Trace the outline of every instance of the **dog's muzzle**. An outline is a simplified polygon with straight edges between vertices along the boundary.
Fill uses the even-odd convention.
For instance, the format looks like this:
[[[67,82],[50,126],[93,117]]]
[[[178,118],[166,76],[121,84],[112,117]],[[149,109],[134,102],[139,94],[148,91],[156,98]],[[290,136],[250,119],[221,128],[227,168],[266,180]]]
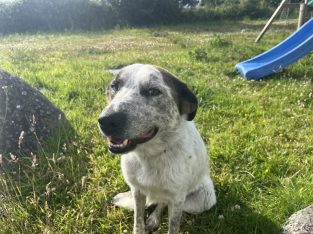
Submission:
[[[130,139],[123,137],[126,126],[127,120],[127,115],[121,112],[117,112],[106,116],[103,116],[98,119],[99,127],[101,131],[107,138],[109,142],[109,151],[113,153],[120,154],[126,153],[131,151],[136,148],[137,144],[141,144],[146,142],[152,139],[156,135],[158,131],[158,127],[152,127],[145,132],[134,138]]]

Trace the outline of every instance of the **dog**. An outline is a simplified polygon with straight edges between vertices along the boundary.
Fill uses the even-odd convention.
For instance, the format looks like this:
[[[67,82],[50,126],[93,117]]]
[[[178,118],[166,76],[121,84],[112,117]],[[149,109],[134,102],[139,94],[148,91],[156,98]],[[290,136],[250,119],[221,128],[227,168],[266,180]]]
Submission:
[[[139,234],[154,231],[158,228],[163,209],[168,206],[169,234],[178,234],[182,212],[193,213],[199,213],[209,209],[216,203],[216,198],[213,183],[209,175],[208,158],[205,145],[193,121],[197,111],[198,103],[197,98],[183,82],[165,69],[147,64],[132,64],[121,69],[107,88],[108,104],[101,113],[98,122],[100,130],[107,138],[110,152],[116,154],[122,154],[121,165],[123,176],[130,188],[130,192],[120,193],[113,198],[113,204],[125,208],[134,210],[134,221],[133,234]],[[156,203],[155,209],[145,222],[144,217],[145,207]]]

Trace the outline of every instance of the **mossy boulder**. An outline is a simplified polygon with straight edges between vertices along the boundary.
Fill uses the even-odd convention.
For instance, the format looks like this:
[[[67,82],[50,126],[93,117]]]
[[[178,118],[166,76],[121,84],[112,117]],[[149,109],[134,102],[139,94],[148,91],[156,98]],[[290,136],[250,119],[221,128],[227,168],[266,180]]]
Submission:
[[[0,150],[1,160],[4,155],[11,155],[11,157],[19,156],[23,155],[34,154],[44,146],[55,130],[64,125],[69,125],[63,112],[54,105],[39,91],[31,86],[21,79],[2,70],[0,70]]]
[[[290,216],[286,223],[284,225],[282,234],[312,234],[313,232],[313,204],[297,212]]]

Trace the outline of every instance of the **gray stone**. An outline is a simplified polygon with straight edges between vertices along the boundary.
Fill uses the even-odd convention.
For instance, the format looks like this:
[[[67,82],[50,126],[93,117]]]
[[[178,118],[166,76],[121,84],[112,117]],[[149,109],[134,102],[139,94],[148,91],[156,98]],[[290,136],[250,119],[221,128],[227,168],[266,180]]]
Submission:
[[[3,155],[11,155],[11,159],[15,155],[25,155],[35,153],[41,148],[50,137],[54,130],[68,122],[65,117],[64,113],[61,111],[54,105],[43,95],[38,91],[19,78],[4,71],[0,70],[0,152],[1,160]]]
[[[283,230],[282,234],[313,234],[313,204],[297,212],[290,216],[286,223],[283,226]]]

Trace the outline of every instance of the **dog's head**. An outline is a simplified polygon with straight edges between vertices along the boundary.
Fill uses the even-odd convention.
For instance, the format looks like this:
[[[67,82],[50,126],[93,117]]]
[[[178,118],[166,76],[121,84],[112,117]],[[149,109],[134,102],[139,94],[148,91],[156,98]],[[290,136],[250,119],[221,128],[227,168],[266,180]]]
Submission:
[[[174,131],[181,122],[186,120],[191,121],[195,117],[197,109],[197,99],[184,83],[164,69],[150,65],[138,64],[135,64],[124,67],[113,80],[107,89],[109,103],[102,112],[98,120],[100,130],[109,139],[109,150],[113,153],[123,154],[135,149],[138,144],[142,144],[149,141],[153,138],[162,137],[162,133]]]

